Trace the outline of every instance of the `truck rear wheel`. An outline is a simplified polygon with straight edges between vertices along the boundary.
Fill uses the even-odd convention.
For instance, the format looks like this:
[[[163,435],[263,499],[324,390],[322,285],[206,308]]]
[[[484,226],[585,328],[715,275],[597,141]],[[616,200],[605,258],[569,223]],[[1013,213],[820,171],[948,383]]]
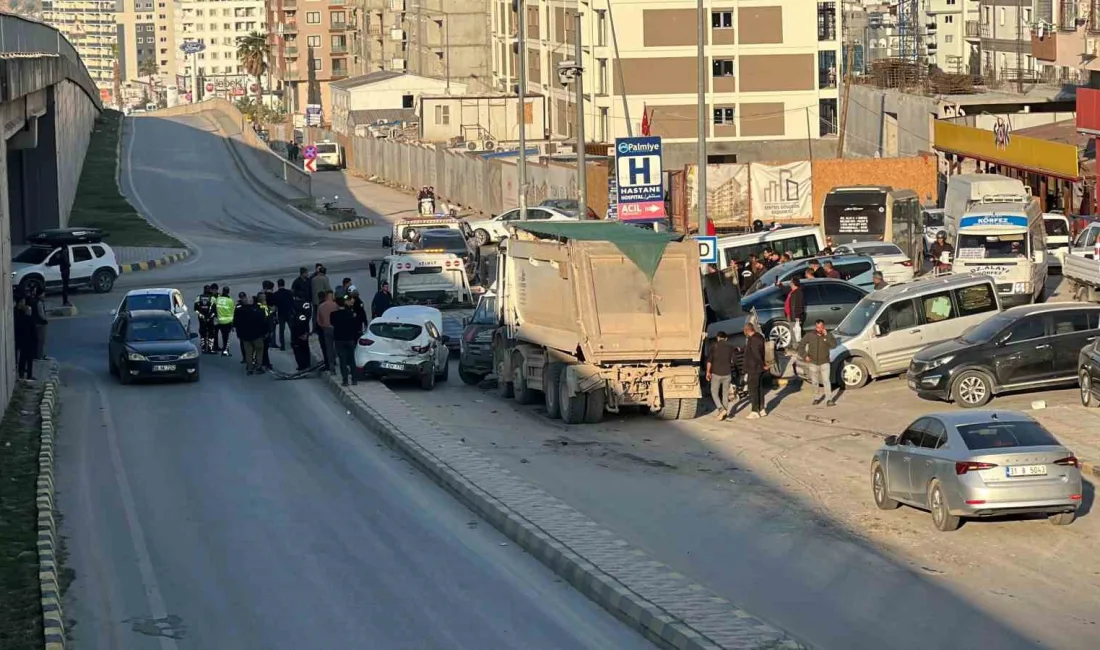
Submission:
[[[662,407],[654,413],[660,420],[673,420],[680,419],[681,404],[682,400],[679,398],[666,398],[663,402]]]
[[[583,393],[576,395],[570,395],[566,380],[565,372],[560,373],[558,387],[559,407],[561,419],[568,424],[580,424],[584,422],[587,409],[587,395]]]
[[[680,408],[676,419],[683,420],[689,420],[694,419],[698,416],[699,406],[699,400],[694,398],[680,398]]]
[[[596,424],[601,422],[604,416],[606,401],[606,394],[603,389],[598,389],[585,394],[587,403],[586,404],[584,420],[585,424]]]
[[[519,403],[525,405],[529,405],[537,403],[538,399],[537,391],[533,389],[529,388],[526,376],[526,370],[524,361],[522,355],[517,352],[513,356],[513,392],[515,400]]]
[[[505,399],[509,399],[513,397],[513,387],[512,378],[505,370],[505,363],[504,352],[498,347],[494,347],[494,368],[497,379],[497,390],[500,397]]]
[[[548,417],[552,419],[557,419],[561,417],[561,410],[559,400],[559,384],[562,375],[565,368],[565,364],[557,363],[548,363],[544,369],[544,402]]]

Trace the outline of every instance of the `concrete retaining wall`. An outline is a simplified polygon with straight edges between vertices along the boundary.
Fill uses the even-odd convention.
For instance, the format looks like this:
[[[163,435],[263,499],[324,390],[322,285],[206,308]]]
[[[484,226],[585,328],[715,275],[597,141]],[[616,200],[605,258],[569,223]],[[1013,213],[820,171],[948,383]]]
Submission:
[[[0,355],[0,413],[6,410],[16,381],[16,362],[13,331],[13,313],[12,290],[10,281],[0,282]],[[9,278],[11,270],[11,258],[10,219],[8,215],[7,160],[7,146],[0,146],[0,206],[4,206],[0,213],[0,274],[4,278]]]
[[[87,98],[82,89],[71,81],[62,81],[54,87],[54,104],[56,132],[57,179],[60,226],[67,227],[84,161],[98,110]]]

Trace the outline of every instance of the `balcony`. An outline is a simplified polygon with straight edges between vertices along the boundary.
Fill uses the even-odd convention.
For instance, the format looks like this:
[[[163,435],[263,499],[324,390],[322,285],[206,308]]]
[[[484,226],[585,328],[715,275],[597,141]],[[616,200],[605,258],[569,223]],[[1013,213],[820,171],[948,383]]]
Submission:
[[[345,31],[347,28],[347,23],[343,21],[335,21],[330,23],[329,31]]]
[[[283,34],[298,34],[298,27],[296,22],[288,22],[283,24]]]
[[[330,6],[337,6],[341,7],[349,4],[348,0],[328,0],[327,3]]]
[[[346,43],[340,44],[332,43],[329,51],[333,54],[346,54],[348,51],[348,47]]]
[[[288,46],[284,48],[284,55],[286,58],[295,59],[298,57],[298,46]]]
[[[833,89],[837,88],[837,75],[835,69],[818,69],[819,89]]]
[[[965,38],[970,39],[981,39],[981,28],[979,20],[967,20],[965,24]]]
[[[285,71],[283,75],[283,81],[299,81],[305,78],[299,75],[301,74],[297,67],[288,67]]]
[[[281,6],[283,10],[295,10],[297,7],[297,0],[282,0]]]
[[[331,75],[331,80],[336,80],[345,78],[349,76],[348,68],[344,67],[334,68],[333,67]]]

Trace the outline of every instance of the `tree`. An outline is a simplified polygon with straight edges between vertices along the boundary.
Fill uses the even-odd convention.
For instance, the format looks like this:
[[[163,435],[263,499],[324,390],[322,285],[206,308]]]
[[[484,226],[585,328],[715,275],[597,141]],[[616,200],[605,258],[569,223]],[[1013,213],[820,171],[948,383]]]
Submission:
[[[268,67],[267,62],[270,53],[267,38],[262,32],[254,31],[246,36],[238,37],[237,42],[237,58],[243,65],[247,73],[255,78],[257,85],[262,86],[261,77]]]

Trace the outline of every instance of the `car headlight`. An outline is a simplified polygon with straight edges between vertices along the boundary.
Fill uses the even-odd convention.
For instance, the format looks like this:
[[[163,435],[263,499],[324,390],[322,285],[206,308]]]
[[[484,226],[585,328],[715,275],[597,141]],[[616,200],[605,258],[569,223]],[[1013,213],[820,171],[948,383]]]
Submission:
[[[134,352],[129,352],[127,355],[127,359],[130,361],[140,362],[141,361],[147,361],[147,359],[144,355]]]
[[[948,363],[953,360],[953,355],[949,355],[947,356],[938,358],[931,361],[927,363],[926,370],[931,370],[942,366]]]
[[[181,360],[188,360],[197,358],[199,356],[197,351],[192,350],[188,352],[183,353],[180,357]]]
[[[1013,293],[1030,293],[1031,289],[1031,282],[1015,282],[1013,285]]]

